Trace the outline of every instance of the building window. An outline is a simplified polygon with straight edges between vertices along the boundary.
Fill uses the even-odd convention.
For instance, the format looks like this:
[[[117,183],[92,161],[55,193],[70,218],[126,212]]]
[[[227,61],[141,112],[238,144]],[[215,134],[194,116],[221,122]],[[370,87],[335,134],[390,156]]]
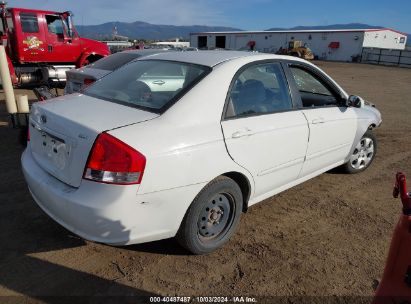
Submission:
[[[328,35],[327,34],[325,31],[323,34],[322,32],[322,40],[327,40]]]
[[[405,43],[405,37],[401,37],[400,39],[400,43],[403,44]]]
[[[20,13],[20,19],[23,33],[35,33],[39,32],[39,29],[37,15],[32,13]]]

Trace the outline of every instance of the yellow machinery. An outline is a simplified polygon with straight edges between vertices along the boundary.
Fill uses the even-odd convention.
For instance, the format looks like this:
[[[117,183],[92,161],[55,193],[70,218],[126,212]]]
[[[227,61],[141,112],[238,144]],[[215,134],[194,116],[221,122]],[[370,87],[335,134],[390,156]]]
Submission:
[[[289,42],[289,44],[288,49],[283,49],[282,47],[278,50],[277,54],[294,56],[308,60],[312,60],[314,59],[314,55],[310,48],[304,45],[302,41],[293,40]]]

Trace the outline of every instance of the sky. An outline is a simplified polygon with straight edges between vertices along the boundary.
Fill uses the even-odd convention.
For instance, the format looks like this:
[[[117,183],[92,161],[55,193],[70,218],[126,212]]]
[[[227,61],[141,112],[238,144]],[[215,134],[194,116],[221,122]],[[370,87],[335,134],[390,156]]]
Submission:
[[[95,0],[94,0],[8,0],[8,7],[22,7],[61,11],[71,10],[75,16],[75,23],[79,25],[93,25],[113,21],[131,22],[142,21],[154,24],[228,26],[248,30],[263,30],[274,27],[286,28],[301,25],[308,26],[353,23],[362,23],[393,28],[400,31],[411,33],[411,0],[405,0]]]

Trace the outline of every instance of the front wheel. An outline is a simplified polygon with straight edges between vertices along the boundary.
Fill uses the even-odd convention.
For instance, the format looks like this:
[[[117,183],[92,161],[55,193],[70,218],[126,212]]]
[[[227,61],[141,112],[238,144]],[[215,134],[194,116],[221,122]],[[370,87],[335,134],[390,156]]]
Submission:
[[[194,254],[205,254],[211,252],[224,245],[229,239],[234,232],[238,224],[242,209],[243,199],[241,190],[237,183],[225,176],[220,176],[208,184],[197,196],[192,203],[185,216],[177,235],[177,239],[182,246]]]
[[[341,167],[348,173],[356,173],[361,172],[368,168],[374,160],[377,150],[377,141],[374,135],[371,131],[367,131],[363,136],[360,141],[355,148],[348,162]]]

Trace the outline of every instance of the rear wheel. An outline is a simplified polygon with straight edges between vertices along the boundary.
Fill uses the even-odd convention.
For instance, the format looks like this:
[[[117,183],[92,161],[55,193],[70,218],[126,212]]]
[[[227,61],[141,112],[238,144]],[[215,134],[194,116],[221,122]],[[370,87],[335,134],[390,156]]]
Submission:
[[[211,252],[224,245],[229,239],[234,232],[240,219],[243,201],[241,190],[237,183],[225,176],[221,176],[209,183],[197,196],[192,203],[185,216],[177,235],[177,239],[181,245],[194,254],[203,254]]]
[[[356,173],[361,172],[368,168],[374,160],[377,150],[377,141],[374,135],[371,131],[367,131],[363,136],[360,141],[355,148],[348,162],[342,166],[345,172],[350,173]]]

